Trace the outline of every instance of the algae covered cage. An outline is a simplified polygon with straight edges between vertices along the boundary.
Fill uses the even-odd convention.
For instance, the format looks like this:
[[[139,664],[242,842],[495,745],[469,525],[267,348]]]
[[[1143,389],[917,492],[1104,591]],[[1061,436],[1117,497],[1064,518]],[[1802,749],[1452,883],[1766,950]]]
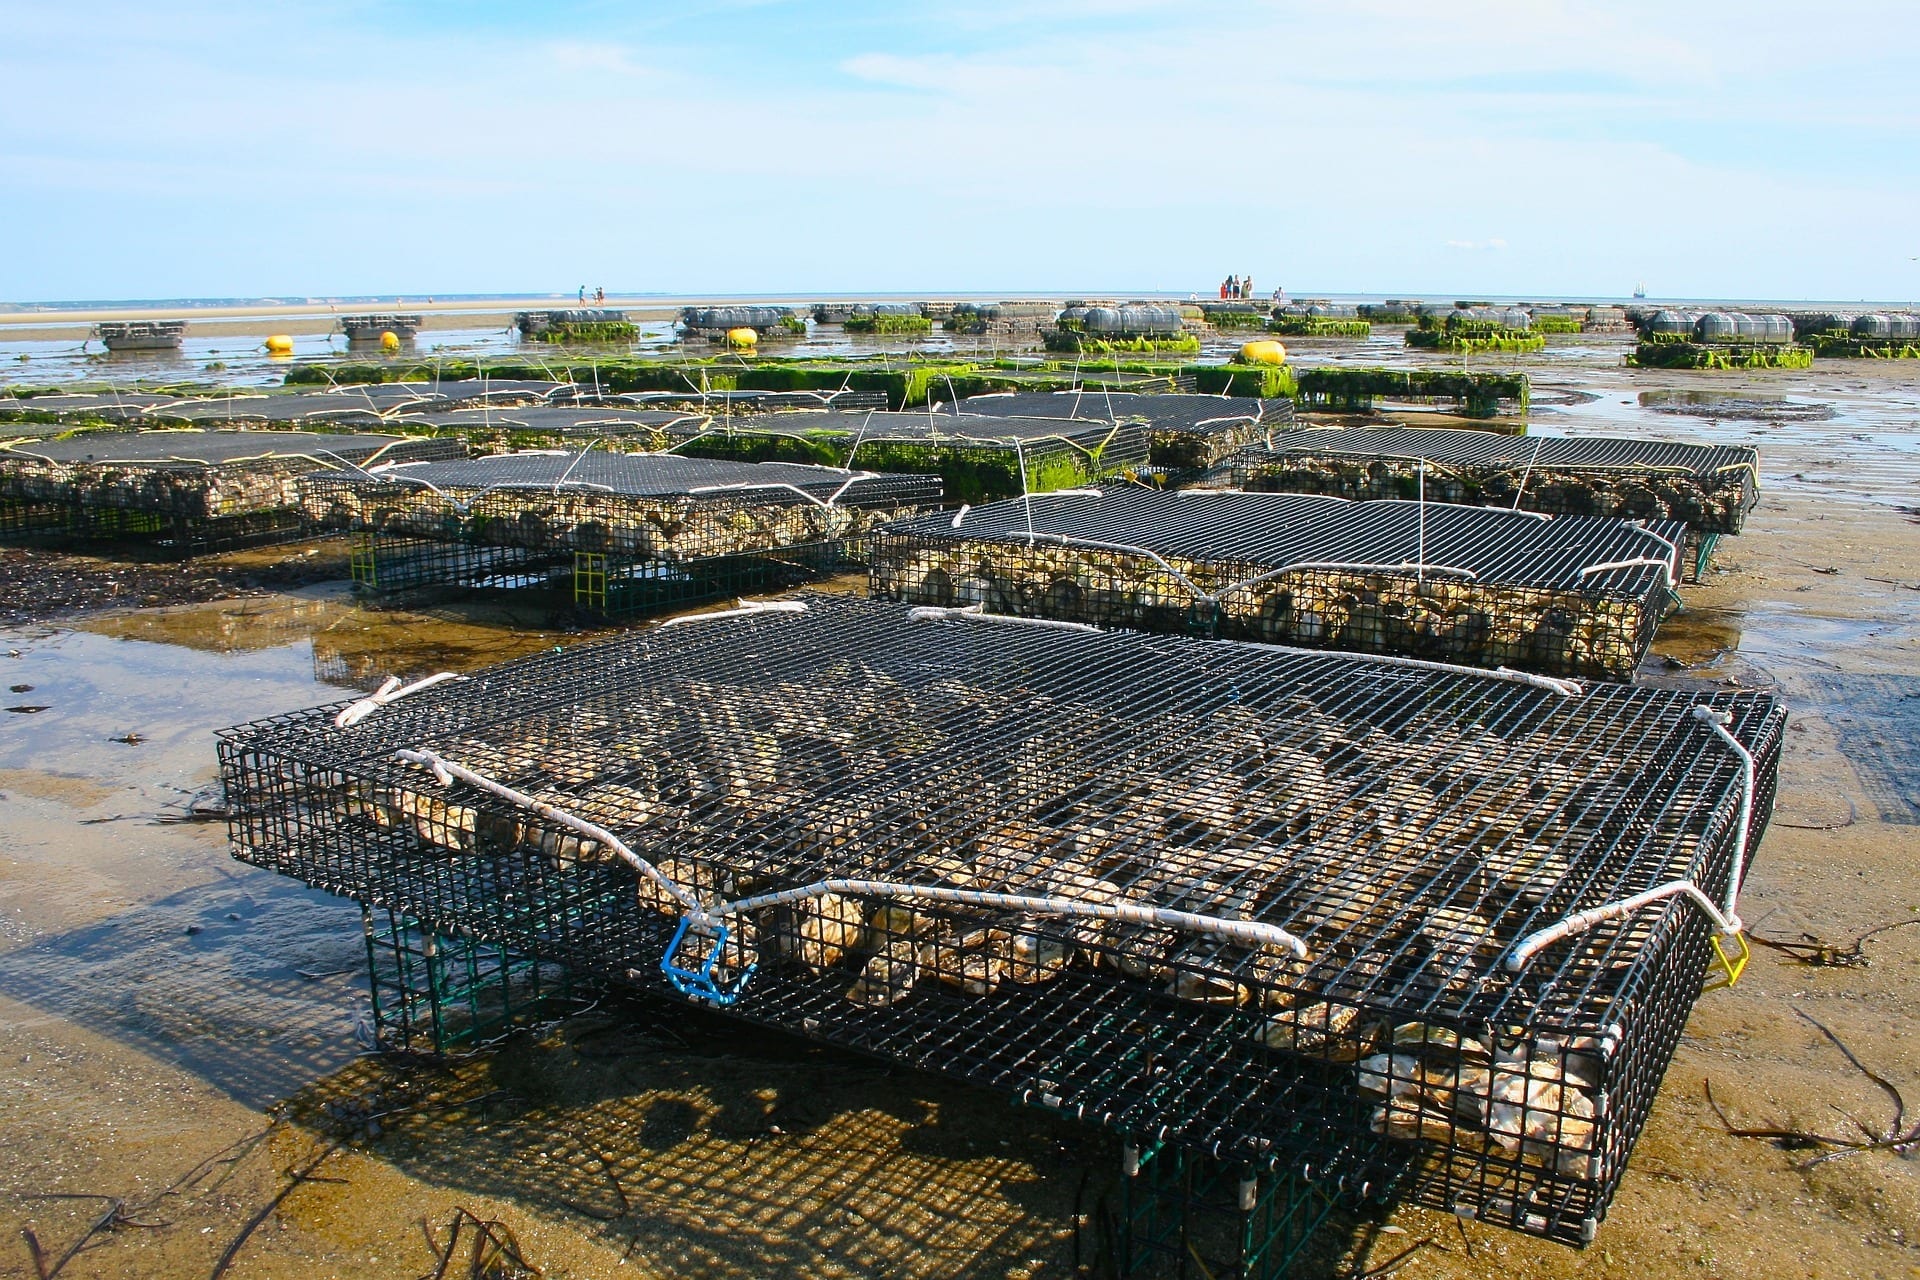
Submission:
[[[1358,499],[1425,497],[1427,501],[1506,507],[1546,513],[1678,520],[1688,525],[1688,567],[1694,578],[1704,571],[1718,536],[1738,533],[1758,500],[1758,453],[1755,448],[1614,437],[1505,436],[1468,430],[1413,428],[1325,428],[1295,432],[1265,448],[1250,448],[1232,460],[1232,483],[1244,489],[1328,494]]]
[[[889,524],[874,535],[869,563],[874,595],[917,605],[978,605],[996,613],[1524,669],[1555,675],[1630,679],[1671,600],[1685,527],[1675,522],[1633,522],[1394,501],[1364,503],[1313,495],[1125,488],[1038,496]]]
[[[298,485],[300,476],[326,471],[344,471],[384,461],[457,457],[465,451],[459,441],[391,436],[236,430],[93,431],[62,439],[14,442],[0,448],[0,531],[14,535],[143,537],[183,550],[207,550],[244,541],[296,535],[302,531]]]
[[[685,619],[382,698],[262,720],[219,736],[235,857],[406,916],[438,934],[495,939],[527,957],[663,992],[692,992],[732,1014],[980,1084],[1126,1135],[1360,1190],[1395,1180],[1427,1201],[1557,1239],[1586,1239],[1611,1198],[1705,972],[1712,928],[1695,902],[1675,895],[1614,915],[1519,962],[1518,944],[1577,912],[1678,883],[1720,899],[1758,838],[1770,809],[1784,718],[1768,696],[1592,686],[1167,636],[1111,632],[822,596]]]
[[[838,564],[846,546],[877,522],[939,505],[939,479],[777,463],[751,464],[657,454],[625,454],[588,450],[507,454],[312,478],[301,490],[307,514],[316,524],[355,533],[354,578],[366,588],[401,589],[437,583],[525,586],[571,571],[575,602],[593,611],[619,615],[731,592],[789,585]]]
[[[938,408],[948,415],[1115,422],[1140,420],[1149,428],[1150,464],[1176,472],[1198,471],[1216,465],[1247,445],[1270,442],[1275,432],[1291,430],[1295,423],[1292,400],[1184,393],[1145,394],[1084,387],[1066,392],[1002,392],[971,396]]]
[[[674,446],[676,452],[711,458],[820,462],[890,473],[938,474],[949,502],[977,502],[1022,493],[1074,487],[1099,478],[1145,467],[1149,458],[1149,427],[1142,421],[1067,420],[923,412],[816,412],[798,411],[710,421],[700,433]]]

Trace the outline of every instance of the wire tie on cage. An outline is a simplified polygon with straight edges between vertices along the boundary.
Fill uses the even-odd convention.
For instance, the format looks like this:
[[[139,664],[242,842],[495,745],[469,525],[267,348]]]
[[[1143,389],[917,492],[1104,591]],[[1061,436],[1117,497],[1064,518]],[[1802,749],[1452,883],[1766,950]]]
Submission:
[[[983,604],[962,606],[917,606],[908,610],[907,619],[914,622],[959,619],[1015,624],[1100,635],[1107,634],[1101,628],[1090,624],[1043,618],[987,613]]]
[[[389,676],[375,692],[348,705],[335,716],[333,722],[335,729],[346,729],[358,724],[382,707],[412,694],[448,681],[462,681],[469,678],[452,672],[442,671],[404,686],[398,677]]]
[[[1719,976],[1703,987],[1703,992],[1733,985],[1741,975],[1751,955],[1737,907],[1750,831],[1755,787],[1755,765],[1751,752],[1730,733],[1731,714],[1702,704],[1691,708],[1692,717],[1706,725],[1741,760],[1740,807],[1724,901],[1717,905],[1692,878],[1677,879],[1633,895],[1571,914],[1558,923],[1521,939],[1504,962],[1509,972],[1519,972],[1539,951],[1555,943],[1584,933],[1598,924],[1630,914],[1652,904],[1680,896],[1692,902],[1710,918],[1717,931],[1711,942],[1714,958],[1712,966]]]
[[[1583,578],[1612,571],[1644,566],[1659,568],[1663,571],[1664,584],[1670,591],[1674,586],[1676,581],[1671,561],[1653,557],[1631,557],[1582,568],[1578,575]]]
[[[809,611],[807,603],[803,601],[749,601],[741,600],[735,608],[677,616],[661,622],[654,630],[664,630],[678,625],[769,613],[805,613]]]

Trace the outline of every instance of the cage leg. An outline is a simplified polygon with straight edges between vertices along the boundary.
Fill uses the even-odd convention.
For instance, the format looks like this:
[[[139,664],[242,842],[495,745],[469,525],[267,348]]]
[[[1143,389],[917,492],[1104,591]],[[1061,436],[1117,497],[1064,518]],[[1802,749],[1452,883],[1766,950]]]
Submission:
[[[573,588],[575,604],[582,608],[604,613],[607,609],[608,593],[607,557],[604,553],[588,552],[575,552]]]
[[[350,579],[354,584],[372,588],[378,588],[378,566],[374,533],[361,531],[350,534],[349,543],[349,561]]]

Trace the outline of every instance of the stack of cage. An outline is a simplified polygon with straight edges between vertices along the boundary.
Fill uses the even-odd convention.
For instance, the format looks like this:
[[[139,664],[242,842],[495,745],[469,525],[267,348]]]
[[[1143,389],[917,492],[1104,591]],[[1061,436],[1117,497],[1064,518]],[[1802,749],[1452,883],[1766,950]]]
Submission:
[[[875,532],[869,557],[872,594],[911,605],[980,607],[992,613],[1528,670],[1558,676],[1631,679],[1670,603],[1685,527],[1675,521],[1634,522],[1400,501],[1356,502],[1313,495],[1196,490],[1168,492],[1135,487],[1038,496],[894,523]]]
[[[539,404],[525,407],[490,407],[411,412],[388,420],[409,429],[463,437],[474,452],[503,452],[532,449],[577,447],[597,441],[600,447],[629,451],[656,451],[701,429],[707,418],[697,412],[672,409],[635,409],[616,406]]]
[[[733,463],[659,454],[624,454],[590,450],[567,452],[528,452],[312,477],[301,488],[307,514],[318,526],[352,533],[351,577],[363,588],[386,592],[435,585],[525,587],[570,579],[574,604],[593,612],[619,618],[722,595],[782,587],[843,565],[847,546],[876,523],[940,504],[938,479],[798,465]]]
[[[1238,488],[1273,492],[1318,493],[1357,499],[1404,498],[1560,514],[1680,521],[1688,527],[1683,567],[1694,581],[1706,571],[1719,537],[1739,533],[1759,497],[1758,450],[1748,446],[1702,445],[1649,439],[1510,436],[1468,430],[1331,428],[1296,431],[1268,447],[1245,450],[1231,462],[1232,483]]]
[[[1294,429],[1294,403],[1288,398],[1266,399],[1187,393],[1146,394],[1083,386],[1073,390],[1053,392],[1001,392],[967,397],[954,403],[937,406],[942,412],[959,415],[1115,422],[1134,420],[1149,424],[1149,464],[1177,477],[1202,472],[1228,459],[1241,448],[1258,443],[1271,443],[1274,432]]]
[[[527,959],[706,1002],[733,1015],[979,1084],[1123,1135],[1361,1195],[1394,1185],[1426,1203],[1560,1241],[1588,1240],[1614,1193],[1714,953],[1734,935],[1735,890],[1771,809],[1784,717],[1768,695],[1574,685],[1541,678],[817,597],[696,617],[418,688],[257,722],[220,735],[235,857],[405,916],[439,935],[494,939]]]
[[[1010,300],[989,304],[957,303],[943,321],[944,327],[951,333],[986,337],[1011,344],[1030,345],[1039,339],[1061,308],[1049,301]]]
[[[179,552],[203,552],[247,543],[296,537],[305,532],[297,481],[306,475],[346,473],[383,462],[461,457],[465,447],[457,440],[368,435],[216,430],[158,430],[87,433],[60,439],[14,442],[0,447],[0,535],[143,539]]]
[[[716,342],[726,341],[728,333],[744,329],[752,329],[758,338],[801,337],[806,334],[806,321],[790,307],[769,305],[731,305],[683,308],[680,314],[680,323],[686,335]]]
[[[1016,494],[1076,487],[1107,476],[1135,473],[1149,464],[1151,431],[1146,422],[1130,418],[1122,422],[947,414],[930,410],[925,412],[789,412],[709,420],[701,432],[675,445],[673,451],[693,456],[751,461],[790,461],[860,467],[877,472],[939,475],[949,502],[980,502]]]
[[[335,322],[350,344],[376,344],[382,342],[387,334],[391,333],[400,341],[410,341],[415,338],[423,324],[424,316],[418,313],[370,313],[342,316]]]

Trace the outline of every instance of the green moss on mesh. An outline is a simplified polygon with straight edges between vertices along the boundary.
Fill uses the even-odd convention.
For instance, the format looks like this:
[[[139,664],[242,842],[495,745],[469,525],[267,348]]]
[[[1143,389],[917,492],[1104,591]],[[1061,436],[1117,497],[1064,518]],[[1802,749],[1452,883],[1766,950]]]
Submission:
[[[1920,359],[1920,344],[1902,341],[1865,339],[1846,334],[1821,334],[1811,336],[1805,340],[1815,355],[1823,358]]]
[[[1208,394],[1255,397],[1263,400],[1297,395],[1298,386],[1293,369],[1287,365],[1245,364],[1230,362],[1222,365],[1190,365],[1182,367],[1181,374],[1192,378],[1197,391]]]
[[[1288,336],[1309,337],[1346,337],[1365,338],[1370,336],[1372,326],[1369,320],[1287,316],[1274,319],[1266,326],[1268,331]]]
[[[1803,369],[1811,366],[1815,352],[1809,347],[1787,344],[1704,344],[1687,341],[1663,340],[1677,335],[1650,335],[1639,343],[1627,362],[1630,367],[1706,370],[1726,370],[1772,368]]]
[[[1510,372],[1473,373],[1450,370],[1409,370],[1374,368],[1314,368],[1298,375],[1298,398],[1304,407],[1341,412],[1365,412],[1372,409],[1375,398],[1385,396],[1407,399],[1446,399],[1459,403],[1464,417],[1496,417],[1503,399],[1524,413],[1530,403],[1530,381],[1526,373]]]
[[[635,323],[624,321],[606,321],[584,322],[561,321],[552,323],[542,330],[525,335],[531,340],[551,344],[584,343],[630,343],[638,337],[639,329]]]
[[[1568,334],[1581,332],[1584,322],[1579,318],[1570,316],[1536,315],[1531,320],[1531,330],[1538,334]]]
[[[852,315],[843,322],[844,332],[881,335],[926,334],[932,332],[932,321],[925,316],[893,314]]]
[[[1043,334],[1043,344],[1046,350],[1096,356],[1120,353],[1153,353],[1158,352],[1198,355],[1200,348],[1199,337],[1190,333],[1140,335],[1129,337],[1098,338],[1083,333],[1076,329],[1061,327]]]

